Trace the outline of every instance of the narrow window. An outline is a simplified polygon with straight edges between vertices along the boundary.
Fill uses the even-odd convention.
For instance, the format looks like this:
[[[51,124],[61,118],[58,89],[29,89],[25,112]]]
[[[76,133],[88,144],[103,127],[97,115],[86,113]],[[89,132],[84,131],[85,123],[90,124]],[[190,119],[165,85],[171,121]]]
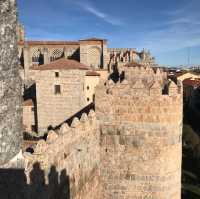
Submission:
[[[55,85],[54,90],[55,95],[61,94],[61,86],[59,85]]]
[[[88,101],[91,99],[87,98],[87,102]]]
[[[95,94],[93,94],[93,104],[95,101]]]
[[[87,90],[89,90],[89,86],[87,86]]]
[[[55,77],[58,78],[59,76],[59,72],[55,72]]]

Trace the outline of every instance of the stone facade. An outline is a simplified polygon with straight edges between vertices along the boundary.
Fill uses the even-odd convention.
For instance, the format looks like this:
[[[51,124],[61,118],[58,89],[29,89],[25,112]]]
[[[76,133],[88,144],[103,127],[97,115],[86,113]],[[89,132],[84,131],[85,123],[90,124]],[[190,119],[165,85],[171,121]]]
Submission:
[[[46,131],[49,126],[56,126],[63,122],[72,116],[80,110],[85,107],[86,103],[85,101],[84,86],[84,81],[86,70],[62,70],[56,69],[54,70],[47,70],[39,71],[36,76],[36,94],[37,104],[38,128],[38,132],[42,132]],[[56,86],[60,86],[60,92],[56,93]],[[59,77],[55,76],[56,72],[59,73]]]
[[[1,62],[2,70],[1,98],[2,108],[1,128],[0,132],[1,145],[0,164],[8,162],[3,168],[24,168],[26,176],[22,176],[23,182],[19,189],[15,189],[20,195],[11,191],[15,198],[20,198],[30,199],[34,198],[47,199],[127,199],[181,199],[181,154],[182,120],[182,87],[180,83],[175,83],[167,79],[167,75],[161,69],[151,68],[148,63],[144,66],[139,64],[131,63],[119,68],[119,75],[116,84],[111,80],[99,84],[96,89],[95,107],[96,113],[91,110],[88,115],[83,113],[80,119],[74,117],[71,124],[63,123],[60,128],[55,131],[49,131],[46,139],[39,140],[32,153],[19,153],[21,140],[21,111],[20,84],[17,63],[16,39],[10,28],[16,25],[15,1],[5,1],[0,4],[1,11],[0,15],[2,35],[1,47],[3,58]],[[52,124],[60,122],[67,117],[62,109],[71,110],[68,103],[73,101],[73,106],[77,106],[78,111],[84,102],[84,94],[83,85],[86,71],[73,69],[65,70],[52,68],[48,70],[41,69],[36,75],[36,90],[39,85],[37,100],[38,111],[47,112],[52,116]],[[0,178],[2,185],[12,184],[17,178]],[[47,127],[45,114],[39,124],[42,130]],[[92,58],[90,62],[101,66],[104,61],[99,62]],[[131,54],[126,55],[127,56],[131,59]],[[94,57],[98,54],[95,50]],[[8,193],[9,199],[12,194]],[[46,56],[42,59],[48,60]],[[59,85],[62,87],[54,87]]]
[[[80,40],[80,62],[84,63],[89,66],[90,66],[95,69],[102,68],[100,69],[107,68],[108,60],[107,45],[107,41],[102,39],[97,39],[96,38],[92,39]]]
[[[19,153],[21,145],[22,139],[22,121],[21,119],[22,113],[21,102],[22,104],[21,95],[21,80],[19,75],[17,53],[17,43],[16,30],[17,26],[16,9],[16,4],[15,0],[5,0],[0,2],[0,72],[1,70],[0,77],[0,164],[5,163],[18,153]]]
[[[98,86],[96,94],[96,110],[97,118],[100,123],[101,140],[100,141],[101,150],[100,159],[101,164],[100,169],[100,177],[103,189],[103,194],[102,198],[107,199],[115,198],[138,199],[169,199],[181,199],[181,164],[182,120],[182,91],[181,86],[177,86],[172,82],[168,82],[165,74],[158,69],[156,73],[150,67],[131,67],[131,64],[125,68],[125,76],[122,81],[115,84],[110,80],[106,85]]]
[[[106,83],[101,82],[96,89],[96,95],[95,104],[96,114],[92,109],[88,115],[83,113],[80,119],[74,117],[70,126],[64,122],[59,129],[55,131],[49,131],[46,140],[40,140],[34,149],[33,154],[25,153],[23,159],[28,188],[24,193],[26,199],[39,197],[41,199],[51,198],[56,199],[72,198],[79,199],[110,199],[123,198],[130,199],[134,198],[139,199],[181,199],[181,155],[182,121],[182,86],[167,79],[167,75],[159,69],[154,70],[149,67],[133,67],[134,63],[123,66],[123,77],[116,84],[111,80],[106,81]]]
[[[138,61],[145,65],[154,64],[154,60],[148,51],[144,50],[140,52],[133,48],[108,48],[108,44],[107,40],[98,38],[93,38],[85,39],[77,41],[26,41],[24,35],[24,30],[23,26],[19,24],[18,29],[18,38],[20,38],[18,42],[18,55],[20,62],[21,67],[24,71],[24,77],[25,83],[34,76],[30,76],[30,67],[37,65],[47,64],[60,58],[64,58],[73,59],[79,61],[79,62],[91,67],[96,70],[108,70],[111,74],[116,65],[120,66],[133,61]]]
[[[29,121],[33,114],[35,115],[35,120],[36,132],[45,132],[49,126],[55,127],[71,117],[82,109],[94,103],[95,97],[95,89],[98,84],[100,80],[108,78],[107,71],[100,70],[102,72],[100,75],[99,70],[94,70],[84,65],[83,65],[76,61],[63,58],[50,63],[46,65],[36,66],[32,67],[29,73],[30,77],[35,80],[35,90],[36,96],[32,96],[34,102],[35,102],[32,108],[35,112],[31,112],[27,106],[23,106],[23,123],[27,128],[27,132],[31,132],[31,126],[35,126]],[[60,87],[60,93],[55,94],[55,89],[56,85]],[[85,66],[84,70],[82,70],[82,66]],[[29,100],[32,97],[28,96]]]
[[[100,74],[94,71],[88,71],[86,74],[84,83],[84,87],[85,97],[86,105],[90,105],[88,104],[93,103],[95,102],[95,90],[97,85],[99,84],[100,80]]]
[[[23,103],[23,117],[24,131],[27,132],[35,132],[36,130],[36,126],[35,111],[35,107],[31,99],[27,100]]]
[[[25,157],[28,162],[26,169],[27,178],[29,183],[30,174],[36,163],[40,164],[40,169],[44,170],[44,175],[48,185],[48,175],[53,165],[60,174],[64,169],[69,178],[68,189],[66,186],[61,186],[60,192],[64,194],[64,188],[69,190],[70,194],[69,198],[90,199],[110,199],[123,198],[130,199],[134,198],[139,199],[169,199],[181,199],[181,156],[182,124],[182,86],[167,79],[167,74],[159,69],[154,70],[149,67],[133,67],[135,64],[128,64],[123,68],[124,76],[121,80],[116,83],[110,80],[97,86],[96,91],[96,114],[92,110],[87,116],[84,112],[80,120],[75,117],[72,122],[70,128],[65,122],[57,132],[49,131],[46,141],[42,140],[38,142],[33,154]],[[53,186],[49,192],[50,196],[58,194],[57,189]],[[34,188],[32,195],[38,194]]]
[[[56,199],[95,199],[101,199],[100,195],[99,176],[100,154],[99,137],[100,135],[94,111],[90,111],[88,115],[84,113],[81,117],[81,119],[75,118],[74,119],[70,127],[64,123],[58,132],[51,131],[49,132],[46,141],[42,140],[38,142],[33,154],[25,157],[28,161],[25,171],[27,178],[27,183],[31,185],[31,174],[33,171],[35,163],[37,163],[42,171],[44,171],[45,184],[48,185],[51,180],[49,175],[52,171],[52,166],[54,167],[58,174],[63,174],[68,179],[68,183],[64,180],[59,181],[59,186],[55,183],[48,187],[48,191],[40,187],[39,192],[37,188],[31,190],[30,194],[32,198],[49,199],[51,198]],[[57,182],[58,176],[54,174],[54,181]]]

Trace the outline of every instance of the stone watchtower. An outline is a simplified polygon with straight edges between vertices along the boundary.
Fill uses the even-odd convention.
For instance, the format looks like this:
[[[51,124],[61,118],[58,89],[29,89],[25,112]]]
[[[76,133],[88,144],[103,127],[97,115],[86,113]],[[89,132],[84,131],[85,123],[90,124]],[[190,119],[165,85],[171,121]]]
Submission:
[[[100,123],[101,139],[100,143],[101,147],[101,162],[100,171],[102,190],[102,198],[107,199],[115,198],[138,199],[181,199],[181,167],[182,105],[182,88],[174,83],[168,80],[166,74],[158,69],[156,71],[149,67],[134,67],[134,64],[129,64],[124,69],[124,80],[115,84],[110,80],[104,85],[98,86],[96,94],[96,108],[97,118]]]
[[[14,157],[20,150],[20,146],[22,139],[22,134],[21,130],[22,122],[21,118],[22,114],[21,103],[21,82],[19,74],[18,65],[17,40],[16,27],[17,23],[16,12],[16,4],[15,0],[5,0],[0,2],[0,165],[4,164]]]

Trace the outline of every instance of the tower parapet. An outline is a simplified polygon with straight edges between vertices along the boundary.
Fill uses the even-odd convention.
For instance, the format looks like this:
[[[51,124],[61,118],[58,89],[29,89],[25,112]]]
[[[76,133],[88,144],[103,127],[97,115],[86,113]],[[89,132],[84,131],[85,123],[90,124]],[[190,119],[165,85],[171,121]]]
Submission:
[[[111,80],[104,85],[103,84],[98,87],[96,93],[96,110],[97,118],[100,123],[101,139],[101,152],[100,157],[101,161],[100,173],[103,190],[103,198],[107,199],[116,198],[146,198],[163,199],[167,197],[171,199],[181,199],[181,153],[182,119],[182,88],[174,83],[167,80],[166,74],[158,69],[156,71],[149,67],[134,67],[130,64],[124,67],[124,80],[115,84]]]

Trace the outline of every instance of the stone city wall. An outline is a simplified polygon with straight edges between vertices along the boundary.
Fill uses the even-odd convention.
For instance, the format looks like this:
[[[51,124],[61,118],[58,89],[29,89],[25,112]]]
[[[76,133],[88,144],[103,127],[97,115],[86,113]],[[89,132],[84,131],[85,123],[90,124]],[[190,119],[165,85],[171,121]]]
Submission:
[[[114,84],[111,80],[106,85],[102,85],[97,88],[96,95],[96,110],[97,118],[100,123],[101,140],[100,141],[101,150],[100,159],[100,179],[103,191],[102,198],[107,199],[115,198],[138,199],[181,199],[181,159],[182,113],[182,88],[177,86],[172,82],[168,82],[168,93],[163,95],[163,85],[155,78],[153,82],[148,82],[152,76],[148,78],[138,74],[137,80],[131,81],[128,71],[134,69],[128,69],[123,82]]]
[[[99,191],[99,166],[100,162],[99,153],[99,132],[94,111],[90,111],[88,115],[84,113],[79,121],[78,118],[75,117],[70,127],[64,123],[58,132],[50,131],[45,142],[44,140],[39,141],[32,155],[27,155],[25,159],[28,160],[27,166],[25,171],[28,181],[28,185],[32,183],[32,174],[35,168],[40,168],[44,173],[45,183],[46,185],[50,184],[49,190],[47,191],[48,195],[43,198],[55,198],[92,199],[96,199],[100,196]],[[55,176],[54,182],[56,182],[58,177],[63,174],[68,181],[60,179],[57,183],[52,184],[51,182],[52,171],[57,171],[58,175],[52,175]],[[43,189],[33,189],[31,194],[33,198],[39,194],[42,196]],[[36,179],[40,179],[39,175]]]

